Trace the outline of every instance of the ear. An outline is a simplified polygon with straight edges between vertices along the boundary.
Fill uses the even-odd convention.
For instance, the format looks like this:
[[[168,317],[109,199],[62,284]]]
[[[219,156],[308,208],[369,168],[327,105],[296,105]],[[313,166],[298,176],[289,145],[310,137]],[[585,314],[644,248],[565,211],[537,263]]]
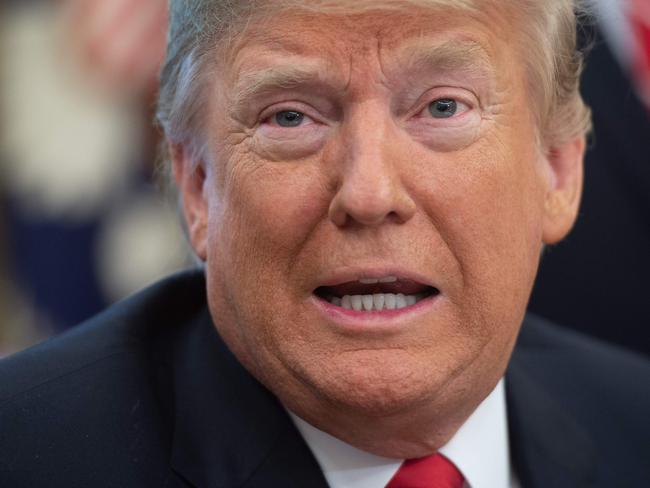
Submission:
[[[585,149],[585,138],[581,136],[566,143],[550,148],[545,158],[545,163],[549,172],[548,185],[545,201],[543,231],[543,243],[548,244],[555,244],[564,238],[569,232],[575,223],[578,213],[582,193],[583,181],[583,165]]]
[[[202,260],[206,261],[208,208],[207,196],[205,192],[206,174],[203,160],[197,160],[197,156],[183,144],[175,144],[169,143],[169,152],[171,159],[173,175],[180,194],[180,198],[189,240],[197,256]]]

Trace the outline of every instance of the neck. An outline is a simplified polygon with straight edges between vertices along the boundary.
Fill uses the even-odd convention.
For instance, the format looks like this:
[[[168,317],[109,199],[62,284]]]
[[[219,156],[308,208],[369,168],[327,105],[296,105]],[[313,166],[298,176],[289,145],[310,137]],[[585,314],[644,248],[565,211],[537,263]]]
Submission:
[[[363,451],[387,458],[404,459],[425,457],[436,452],[449,441],[480,403],[480,399],[472,403],[466,401],[461,403],[462,407],[451,409],[442,407],[449,404],[445,399],[438,398],[421,404],[390,413],[352,408],[348,405],[335,406],[313,401],[286,402],[285,406],[293,413],[313,426]]]

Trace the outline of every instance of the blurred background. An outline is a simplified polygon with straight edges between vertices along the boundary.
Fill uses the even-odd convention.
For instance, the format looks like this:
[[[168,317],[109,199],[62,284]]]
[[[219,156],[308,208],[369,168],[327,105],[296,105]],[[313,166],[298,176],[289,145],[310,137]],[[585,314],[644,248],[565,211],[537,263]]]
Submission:
[[[174,202],[159,190],[155,149],[161,136],[152,124],[156,90],[156,75],[163,56],[166,24],[166,0],[0,0],[0,356],[10,354],[77,324],[113,302],[190,262]],[[566,241],[546,251],[530,309],[565,325],[650,355],[649,281],[650,277],[650,0],[592,0],[598,21],[585,27],[580,37],[592,47],[582,92],[594,111],[595,129],[587,158],[584,202],[577,228]]]
[[[156,168],[156,149],[160,135],[153,125],[157,73],[164,54],[166,27],[166,0],[0,0],[0,355],[5,355],[73,326],[118,299],[187,264],[187,248],[180,229],[175,202],[167,200],[158,187]]]

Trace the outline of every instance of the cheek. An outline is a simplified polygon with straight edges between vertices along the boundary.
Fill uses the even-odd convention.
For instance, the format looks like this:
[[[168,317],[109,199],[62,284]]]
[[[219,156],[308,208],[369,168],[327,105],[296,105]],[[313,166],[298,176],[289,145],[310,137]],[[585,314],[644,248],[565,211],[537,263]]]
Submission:
[[[221,218],[213,224],[211,234],[214,244],[209,247],[223,250],[223,256],[231,260],[230,273],[239,275],[231,278],[248,277],[247,281],[256,281],[260,275],[271,276],[276,285],[269,287],[254,287],[260,290],[273,290],[287,285],[287,271],[305,241],[327,211],[327,201],[324,195],[324,186],[314,164],[308,161],[284,163],[260,162],[253,158],[235,157],[230,160],[236,162],[228,170],[224,179]]]
[[[218,325],[220,332],[242,360],[250,364],[265,360],[273,361],[287,325],[291,323],[304,323],[296,303],[303,298],[300,286],[296,286],[296,278],[292,273],[293,264],[299,257],[301,247],[327,210],[319,177],[309,163],[268,163],[239,155],[230,159],[237,162],[220,174],[221,196],[211,213],[208,248],[209,284],[210,305],[213,316],[221,318]]]
[[[515,143],[501,144],[497,141],[487,141],[468,150],[446,155],[428,170],[420,172],[417,176],[428,213],[450,253],[459,264],[461,279],[451,285],[450,292],[455,303],[462,304],[461,313],[467,314],[478,313],[490,315],[492,319],[514,321],[523,313],[537,268],[541,246],[543,195],[541,180],[536,169],[534,151]],[[485,323],[500,323],[491,320]]]

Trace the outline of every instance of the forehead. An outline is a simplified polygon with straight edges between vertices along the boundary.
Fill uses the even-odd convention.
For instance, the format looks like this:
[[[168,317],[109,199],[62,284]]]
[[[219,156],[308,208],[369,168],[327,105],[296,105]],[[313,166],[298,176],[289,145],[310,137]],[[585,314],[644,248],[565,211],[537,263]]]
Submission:
[[[252,20],[235,38],[222,59],[232,78],[238,78],[265,65],[292,64],[296,72],[305,70],[340,73],[345,69],[365,69],[364,61],[373,57],[382,69],[393,67],[401,69],[424,63],[452,69],[455,64],[485,68],[508,55],[513,56],[514,50],[510,46],[515,44],[511,17],[509,24],[506,20],[505,2],[498,6],[475,8],[441,6],[440,3],[455,4],[452,0],[388,2],[386,7],[362,8],[358,6],[347,11],[330,8],[317,9],[299,8],[290,11],[278,9]],[[400,4],[402,8],[389,8],[393,4]]]

